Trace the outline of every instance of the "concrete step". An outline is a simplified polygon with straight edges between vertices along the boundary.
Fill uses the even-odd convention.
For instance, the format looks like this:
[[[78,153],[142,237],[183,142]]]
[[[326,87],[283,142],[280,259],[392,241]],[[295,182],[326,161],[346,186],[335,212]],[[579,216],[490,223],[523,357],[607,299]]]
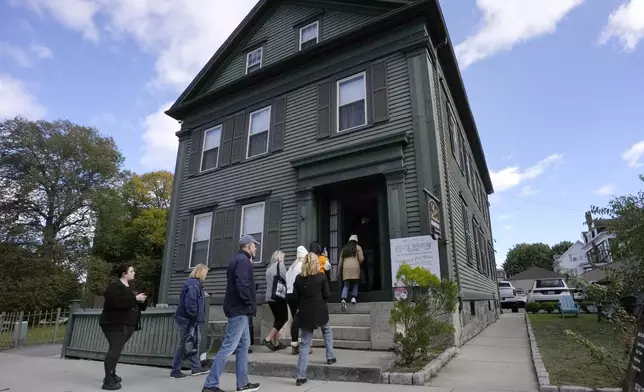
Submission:
[[[334,348],[354,350],[371,350],[371,342],[369,341],[342,340],[339,340],[334,338],[333,343]],[[324,348],[324,342],[322,338],[314,338],[312,344],[313,347],[320,348]]]
[[[308,380],[341,381],[369,383],[381,383],[381,374],[393,366],[395,359],[394,353],[385,352],[362,351],[334,349],[334,355],[338,362],[333,365],[326,365],[325,349],[314,349],[309,358],[309,363],[307,371]],[[273,352],[264,347],[254,345],[253,353],[248,355],[248,374],[257,376],[280,377],[291,378],[294,385],[298,355],[292,355],[289,349]],[[224,371],[235,373],[235,355],[231,355]],[[203,365],[210,366],[211,358]]]
[[[333,335],[333,339],[341,340],[360,341],[370,341],[370,327],[337,326],[333,325],[331,327]],[[313,336],[315,338],[322,338],[322,333],[321,329],[315,329]]]
[[[371,309],[373,304],[369,303],[363,303],[351,304],[349,301],[347,304],[347,311],[342,311],[340,303],[328,303],[329,314],[370,314]]]
[[[330,324],[333,326],[345,326],[366,327],[370,327],[371,318],[369,314],[349,313],[330,313]]]

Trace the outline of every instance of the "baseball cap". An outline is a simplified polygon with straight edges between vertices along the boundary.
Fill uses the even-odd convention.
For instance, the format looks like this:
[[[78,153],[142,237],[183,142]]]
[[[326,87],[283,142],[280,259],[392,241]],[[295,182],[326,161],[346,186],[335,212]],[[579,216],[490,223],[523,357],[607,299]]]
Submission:
[[[261,243],[257,241],[256,241],[254,237],[250,235],[246,234],[241,237],[239,241],[239,245],[247,245],[253,243],[258,245]]]

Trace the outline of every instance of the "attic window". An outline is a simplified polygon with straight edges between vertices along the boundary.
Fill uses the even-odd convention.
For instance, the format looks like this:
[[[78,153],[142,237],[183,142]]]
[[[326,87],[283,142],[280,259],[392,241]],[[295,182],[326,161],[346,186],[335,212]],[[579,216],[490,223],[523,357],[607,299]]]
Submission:
[[[246,75],[261,68],[263,60],[263,47],[260,47],[251,51],[247,53]]]
[[[300,29],[300,50],[308,48],[317,44],[319,37],[319,21],[314,22],[301,28]]]

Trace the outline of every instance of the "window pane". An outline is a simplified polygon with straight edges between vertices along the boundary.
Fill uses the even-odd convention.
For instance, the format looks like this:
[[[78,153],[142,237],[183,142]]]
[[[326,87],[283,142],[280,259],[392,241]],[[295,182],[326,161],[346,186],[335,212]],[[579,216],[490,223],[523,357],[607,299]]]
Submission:
[[[270,117],[270,107],[262,110],[258,112],[251,114],[250,123],[251,121],[250,128],[250,135],[252,135],[266,131],[269,129]]]
[[[301,42],[303,43],[310,40],[317,40],[318,34],[318,24],[316,23],[309,26],[305,27],[301,29]]]
[[[203,171],[211,169],[217,167],[218,155],[218,147],[215,148],[203,152],[202,166],[201,169]]]
[[[366,116],[365,109],[364,100],[362,100],[343,106],[339,107],[339,131],[344,130],[359,126],[366,124]]]
[[[259,134],[249,136],[248,156],[249,158],[258,155],[266,153],[268,148],[268,133],[269,132],[265,131]]]
[[[363,75],[353,78],[340,83],[339,86],[339,105],[342,106],[346,104],[365,99],[365,80]]]
[[[310,40],[302,43],[301,45],[301,49],[303,50],[308,48],[317,44],[317,39],[313,39],[315,40]]]
[[[192,250],[191,261],[190,265],[195,266],[200,263],[208,265],[207,264],[208,249],[209,241],[205,240],[207,241],[194,242],[192,246]]]
[[[261,63],[262,53],[262,48],[259,48],[249,52],[247,65],[250,67],[251,66],[256,65]]]
[[[205,132],[204,151],[219,147],[220,143],[221,133],[221,126],[217,126],[217,127],[212,129]]]
[[[243,208],[242,227],[242,234],[251,233],[259,233],[263,232],[264,220],[264,207],[263,203],[258,205]]]
[[[207,215],[195,216],[193,239],[193,242],[204,241],[208,241],[210,236],[211,220],[211,215],[209,214]]]

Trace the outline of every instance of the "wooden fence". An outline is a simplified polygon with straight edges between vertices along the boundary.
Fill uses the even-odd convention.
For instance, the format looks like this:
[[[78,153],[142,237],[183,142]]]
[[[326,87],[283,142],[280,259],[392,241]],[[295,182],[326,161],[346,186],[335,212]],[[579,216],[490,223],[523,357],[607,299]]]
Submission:
[[[0,350],[19,347],[27,345],[54,343],[59,343],[63,341],[66,331],[66,327],[69,317],[69,309],[59,309],[44,311],[37,311],[28,313],[22,312],[7,312],[0,313]]]
[[[141,314],[141,330],[135,332],[124,348],[119,362],[143,365],[166,366],[171,366],[173,357],[180,340],[179,331],[173,317],[176,306],[149,308]],[[108,343],[99,325],[101,310],[89,309],[77,309],[72,312],[69,320],[61,354],[61,358],[74,358],[98,360],[103,360],[108,347]],[[200,344],[200,354],[209,350],[207,326],[202,329],[202,340]],[[210,305],[207,299],[206,304],[206,321],[208,318]],[[188,361],[183,364],[189,366]]]

